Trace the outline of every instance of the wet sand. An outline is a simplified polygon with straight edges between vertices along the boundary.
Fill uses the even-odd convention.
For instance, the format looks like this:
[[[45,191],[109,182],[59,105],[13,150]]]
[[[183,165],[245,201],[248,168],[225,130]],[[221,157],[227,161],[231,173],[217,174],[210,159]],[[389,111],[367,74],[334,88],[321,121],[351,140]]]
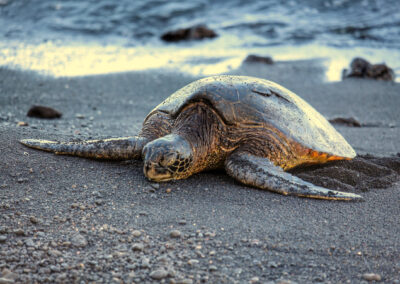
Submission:
[[[59,156],[26,148],[17,142],[24,138],[40,138],[62,140],[100,138],[131,135],[137,133],[146,114],[173,91],[198,78],[168,70],[156,70],[85,77],[59,78],[44,77],[31,72],[0,68],[0,218],[0,271],[11,271],[17,282],[120,282],[151,283],[158,276],[165,282],[176,281],[220,283],[247,282],[257,277],[261,283],[282,279],[296,282],[355,283],[362,282],[366,273],[378,273],[385,283],[394,283],[399,280],[400,190],[399,176],[400,128],[400,84],[351,79],[341,82],[324,82],[322,66],[318,60],[317,61],[279,62],[273,65],[246,64],[230,73],[266,78],[277,82],[297,93],[327,118],[354,117],[365,127],[335,126],[351,144],[359,155],[355,160],[294,171],[300,177],[325,186],[360,193],[366,201],[357,203],[325,201],[283,196],[239,185],[222,171],[197,174],[185,180],[156,185],[149,182],[143,176],[140,161],[118,162],[101,162],[73,157]],[[54,107],[63,113],[63,118],[55,120],[43,120],[25,117],[32,104]],[[180,237],[170,236],[171,230],[179,230]],[[21,121],[28,123],[25,127],[16,125]]]

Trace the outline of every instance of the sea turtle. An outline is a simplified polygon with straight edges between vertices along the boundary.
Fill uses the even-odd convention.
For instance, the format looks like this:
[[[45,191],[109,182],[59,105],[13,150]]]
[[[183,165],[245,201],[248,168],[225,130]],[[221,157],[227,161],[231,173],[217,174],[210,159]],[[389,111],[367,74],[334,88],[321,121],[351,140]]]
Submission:
[[[287,195],[338,200],[358,200],[362,197],[352,193],[340,192],[313,185],[284,171],[304,164],[317,164],[335,160],[352,159],[356,154],[352,148],[324,117],[296,94],[273,82],[255,77],[222,75],[205,78],[194,82],[178,90],[151,111],[144,120],[141,132],[138,136],[78,142],[60,142],[32,139],[25,139],[20,142],[29,147],[58,153],[98,159],[144,159],[144,175],[151,181],[159,182],[186,178],[201,171],[222,168],[233,178],[247,185]]]

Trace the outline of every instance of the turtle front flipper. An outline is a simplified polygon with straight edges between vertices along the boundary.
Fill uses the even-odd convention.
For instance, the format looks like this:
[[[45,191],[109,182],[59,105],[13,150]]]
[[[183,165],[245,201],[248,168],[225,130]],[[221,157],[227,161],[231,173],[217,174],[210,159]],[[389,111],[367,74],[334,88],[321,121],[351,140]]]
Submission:
[[[356,194],[332,190],[317,186],[303,180],[288,173],[283,171],[283,169],[275,165],[267,158],[260,157],[244,152],[237,151],[230,155],[225,162],[225,168],[228,174],[237,180],[247,185],[279,193],[285,195],[296,195],[296,196],[313,198],[335,200],[362,200],[363,198]]]
[[[101,159],[121,160],[134,159],[140,159],[142,150],[145,145],[149,140],[146,138],[138,136],[127,137],[96,140],[92,140],[77,142],[60,142],[36,139],[24,139],[20,141],[23,145],[36,149],[52,152],[63,155],[70,155],[88,158]]]

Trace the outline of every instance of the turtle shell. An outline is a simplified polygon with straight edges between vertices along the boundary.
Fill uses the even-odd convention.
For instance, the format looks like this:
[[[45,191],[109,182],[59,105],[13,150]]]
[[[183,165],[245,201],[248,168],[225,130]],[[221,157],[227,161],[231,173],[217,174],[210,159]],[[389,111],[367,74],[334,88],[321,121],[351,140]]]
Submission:
[[[347,142],[322,115],[297,95],[285,88],[271,81],[247,76],[230,76],[224,75],[205,78],[194,82],[178,90],[153,109],[147,117],[151,116],[154,112],[159,111],[170,114],[173,118],[177,117],[182,109],[191,102],[202,101],[213,107],[227,124],[239,126],[257,126],[268,125],[274,127],[290,138],[307,148],[337,156],[351,158],[355,157],[356,153]]]

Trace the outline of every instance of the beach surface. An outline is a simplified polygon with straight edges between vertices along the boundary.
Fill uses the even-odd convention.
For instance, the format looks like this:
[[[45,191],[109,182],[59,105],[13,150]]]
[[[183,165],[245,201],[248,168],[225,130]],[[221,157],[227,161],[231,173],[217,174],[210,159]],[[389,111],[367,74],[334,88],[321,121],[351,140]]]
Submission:
[[[300,177],[331,188],[355,192],[364,197],[364,202],[338,202],[289,197],[247,187],[237,183],[222,171],[199,173],[186,180],[157,184],[147,181],[143,174],[141,161],[103,162],[42,152],[24,147],[18,141],[25,138],[37,138],[61,141],[128,136],[138,133],[144,118],[150,110],[173,92],[197,78],[171,70],[153,70],[82,77],[46,77],[33,72],[0,68],[0,278],[21,283],[44,282],[95,283],[228,283],[361,283],[371,279],[380,279],[385,283],[399,283],[400,267],[400,185],[399,181],[400,169],[400,84],[356,79],[334,82],[325,82],[323,66],[319,60],[277,62],[273,65],[246,64],[229,73],[260,77],[275,81],[298,94],[327,118],[355,118],[362,127],[334,125],[360,155],[355,160],[294,171]],[[63,113],[62,119],[46,120],[28,118],[26,114],[31,105],[43,105],[55,108]]]

